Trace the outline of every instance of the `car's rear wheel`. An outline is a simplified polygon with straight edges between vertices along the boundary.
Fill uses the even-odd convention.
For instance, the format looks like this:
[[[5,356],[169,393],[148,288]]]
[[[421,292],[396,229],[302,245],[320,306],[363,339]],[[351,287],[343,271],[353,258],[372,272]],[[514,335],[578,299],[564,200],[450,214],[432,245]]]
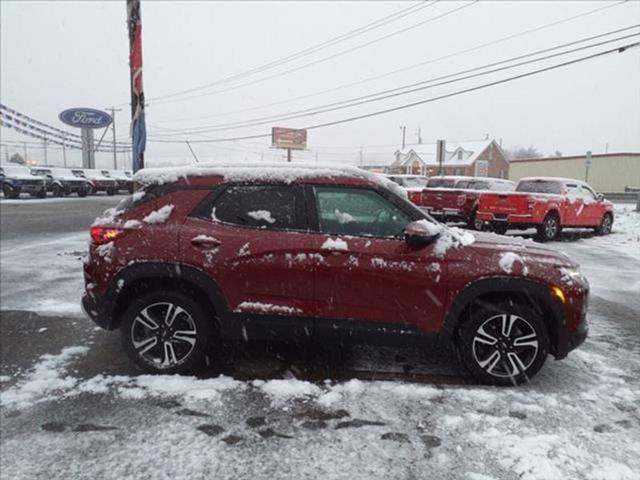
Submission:
[[[475,230],[480,231],[483,229],[484,222],[481,220],[477,219],[477,210],[473,210],[467,221],[467,224],[468,228]]]
[[[612,230],[613,218],[610,213],[605,213],[601,221],[601,224],[597,227],[595,231],[597,235],[606,235],[610,234]]]
[[[111,196],[115,195],[116,191],[115,188],[107,188],[106,192],[107,194],[107,195]]]
[[[65,196],[65,192],[62,186],[56,184],[56,185],[53,186],[52,191],[54,197],[61,197]]]
[[[211,323],[201,306],[192,298],[182,293],[168,290],[146,294],[134,300],[124,313],[121,326],[121,333],[124,350],[133,362],[144,371],[150,373],[175,374],[190,374],[196,371],[203,365],[211,332]]]
[[[545,324],[540,315],[530,308],[512,301],[506,301],[495,305],[483,306],[472,311],[459,330],[458,344],[460,355],[464,365],[478,382],[485,384],[494,385],[517,385],[529,380],[542,368],[549,350],[549,335]]]
[[[493,225],[492,226],[492,231],[497,234],[503,235],[507,232],[508,228],[507,225],[501,224],[495,224]]]
[[[538,238],[542,241],[550,241],[556,239],[559,234],[561,230],[560,224],[558,216],[554,213],[548,213],[544,220],[542,224],[537,227]]]
[[[84,189],[80,189],[77,191],[77,195],[80,197],[86,197],[88,193],[88,189],[86,189],[82,188]]]

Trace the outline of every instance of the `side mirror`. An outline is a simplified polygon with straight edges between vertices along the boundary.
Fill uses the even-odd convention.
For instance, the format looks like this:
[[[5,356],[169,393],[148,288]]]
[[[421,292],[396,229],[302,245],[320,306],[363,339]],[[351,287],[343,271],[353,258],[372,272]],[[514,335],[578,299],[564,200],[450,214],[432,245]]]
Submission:
[[[441,225],[424,220],[420,220],[409,223],[404,229],[405,240],[408,245],[415,247],[427,245],[436,240],[440,235],[443,229]]]
[[[602,193],[598,193],[596,197],[597,201],[602,202],[605,198],[603,194]]]

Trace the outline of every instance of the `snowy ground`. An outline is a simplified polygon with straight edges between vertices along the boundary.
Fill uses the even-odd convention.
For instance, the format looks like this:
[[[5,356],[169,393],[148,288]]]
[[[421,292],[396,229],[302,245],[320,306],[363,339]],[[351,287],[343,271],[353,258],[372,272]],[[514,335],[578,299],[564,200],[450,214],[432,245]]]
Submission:
[[[94,332],[35,360],[28,368],[3,370],[0,378],[2,427],[0,478],[422,478],[483,480],[492,479],[640,479],[640,215],[630,206],[618,206],[613,235],[595,238],[591,233],[570,232],[554,245],[579,261],[591,284],[590,336],[585,344],[560,363],[550,360],[529,386],[499,389],[469,385],[454,364],[430,365],[415,352],[356,347],[339,360],[350,372],[370,372],[342,382],[304,373],[304,359],[259,358],[254,373],[270,361],[280,363],[275,374],[224,375],[201,378],[135,376],[127,370],[95,362],[104,349],[118,350],[112,333]],[[77,299],[82,287],[81,260],[87,241],[85,232],[52,238],[47,242],[2,242],[2,308],[78,314]],[[363,380],[376,375],[396,381]],[[41,328],[57,329],[53,320]]]

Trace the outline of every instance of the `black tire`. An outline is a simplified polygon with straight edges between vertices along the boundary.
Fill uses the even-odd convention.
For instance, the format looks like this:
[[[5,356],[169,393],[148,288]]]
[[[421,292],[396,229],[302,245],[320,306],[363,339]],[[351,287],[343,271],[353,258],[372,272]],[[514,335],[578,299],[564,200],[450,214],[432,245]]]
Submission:
[[[115,195],[116,191],[114,188],[108,188],[106,191],[107,195],[111,196]]]
[[[17,199],[18,198],[20,194],[19,192],[15,192],[10,186],[5,184],[4,186],[3,184],[3,191],[5,198],[13,199]]]
[[[129,194],[133,194],[134,192],[134,188],[132,183],[130,186],[129,184],[127,191],[128,189]]]
[[[65,196],[65,192],[63,188],[59,185],[55,184],[57,185],[53,185],[52,190],[53,196],[56,197],[63,197]]]
[[[77,192],[78,197],[86,197],[88,194],[88,189],[79,189]]]
[[[134,299],[124,313],[120,327],[123,347],[129,358],[140,368],[147,373],[162,374],[192,374],[203,366],[212,330],[211,315],[207,315],[199,303],[185,293],[169,290],[161,290],[156,292],[146,294]],[[175,320],[168,326],[163,319],[172,305]],[[176,332],[183,332],[179,338],[175,338]],[[146,317],[141,314],[144,310]],[[182,309],[176,312],[176,308]],[[157,328],[151,328],[155,324]]]
[[[613,220],[613,216],[608,212],[604,214],[600,224],[595,230],[596,235],[606,235],[610,234],[612,230]]]
[[[512,386],[527,382],[540,370],[546,359],[550,346],[549,334],[543,318],[531,308],[509,300],[493,305],[479,307],[469,313],[465,318],[458,332],[458,348],[463,365],[477,381],[483,384],[503,386]]]
[[[38,198],[45,198],[46,196],[46,191],[47,190],[43,189],[42,190],[34,194],[33,195]]]
[[[560,233],[561,228],[558,215],[552,212],[547,214],[542,224],[536,227],[537,231],[538,237],[541,241],[551,241],[557,238]]]
[[[508,228],[508,226],[503,224],[495,224],[493,225],[492,226],[492,231],[497,234],[503,235],[507,232]]]
[[[470,229],[478,231],[482,231],[483,227],[483,223],[480,219],[479,221],[476,216],[477,210],[474,209],[467,220],[467,227]]]

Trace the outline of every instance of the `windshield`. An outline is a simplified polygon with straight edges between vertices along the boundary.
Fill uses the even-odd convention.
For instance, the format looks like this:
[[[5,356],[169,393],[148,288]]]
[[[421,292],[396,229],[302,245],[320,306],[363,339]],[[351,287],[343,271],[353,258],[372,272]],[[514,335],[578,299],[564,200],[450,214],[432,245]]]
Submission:
[[[556,181],[540,180],[523,180],[518,183],[516,190],[518,192],[529,192],[534,193],[557,194],[561,194],[561,183]]]

